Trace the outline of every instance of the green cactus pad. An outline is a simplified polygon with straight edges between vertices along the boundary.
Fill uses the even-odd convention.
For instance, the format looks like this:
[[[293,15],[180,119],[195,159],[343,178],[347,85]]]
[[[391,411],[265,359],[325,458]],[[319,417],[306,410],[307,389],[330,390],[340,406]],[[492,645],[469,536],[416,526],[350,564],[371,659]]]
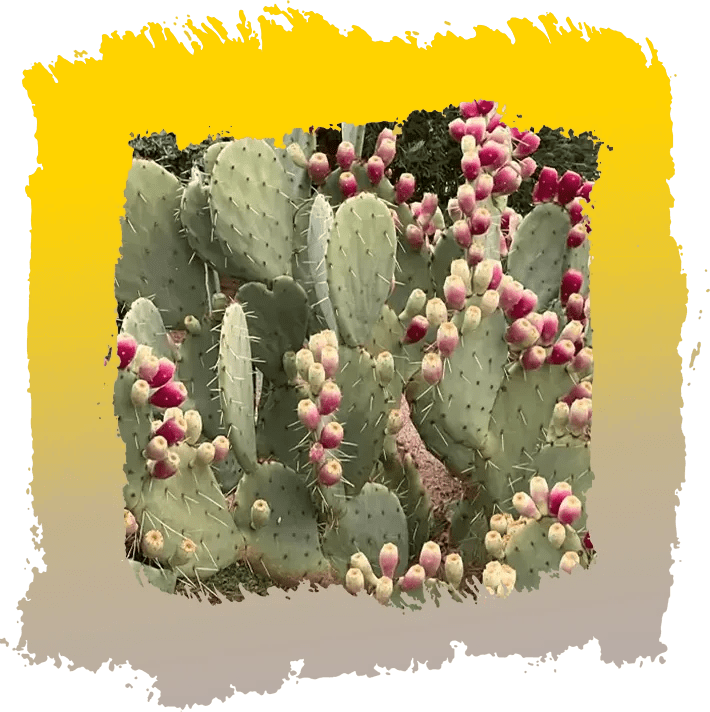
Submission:
[[[244,471],[252,471],[256,466],[256,450],[253,379],[249,334],[245,316],[241,306],[236,302],[226,308],[221,330],[218,360],[218,381],[225,426],[237,460]]]
[[[201,327],[200,333],[196,334],[187,333],[179,348],[176,380],[180,380],[186,386],[188,397],[182,406],[184,411],[195,409],[199,411],[202,418],[203,432],[211,439],[226,432],[220,407],[219,388],[216,381],[219,343],[220,337],[219,326],[215,326],[212,320],[205,318],[200,321]]]
[[[178,352],[178,348],[168,334],[159,310],[149,299],[140,298],[132,303],[129,310],[122,320],[121,333],[129,334],[134,337],[139,344],[143,344],[150,347],[157,358],[164,357],[174,360]]]
[[[511,498],[518,489],[516,485],[526,475],[534,454],[544,441],[543,429],[548,427],[556,402],[575,384],[565,367],[546,364],[536,371],[526,371],[517,363],[510,370],[506,379],[502,384],[491,414],[491,424],[489,434],[480,452],[488,461],[485,466],[487,491],[504,511],[512,511]]]
[[[134,560],[129,559],[129,563],[139,583],[143,586],[143,574],[149,584],[166,593],[174,594],[177,581],[177,574],[173,571],[146,565]]]
[[[203,180],[203,176],[197,168],[193,167],[191,177],[182,194],[180,209],[180,217],[189,245],[203,261],[208,263],[219,270],[228,270],[228,262],[220,242],[214,237],[209,204],[209,188]]]
[[[228,144],[218,157],[212,172],[210,199],[215,236],[223,243],[224,252],[231,255],[232,276],[242,281],[270,281],[281,275],[290,275],[294,208],[290,198],[288,177],[272,148],[264,140],[242,139]]]
[[[452,507],[451,515],[450,534],[451,542],[462,557],[465,564],[475,561],[482,561],[489,557],[484,544],[485,536],[489,529],[489,521],[492,510],[491,501],[481,489],[472,499],[462,499]]]
[[[559,293],[561,277],[565,269],[565,261],[569,250],[566,245],[567,235],[571,226],[569,213],[557,204],[538,204],[522,221],[515,234],[507,259],[507,270],[510,275],[538,296],[537,311],[544,311],[550,303]]]
[[[310,196],[312,189],[312,183],[306,169],[297,166],[289,157],[286,149],[276,148],[275,143],[270,140],[266,141],[271,145],[282,164],[289,180],[289,193],[293,200],[304,200]],[[309,159],[316,150],[316,135],[299,128],[283,136],[283,144],[287,147],[292,143],[297,143],[301,148],[306,158]]]
[[[503,368],[508,358],[508,347],[504,337],[507,324],[504,315],[499,309],[484,319],[476,329],[460,337],[459,343],[453,354],[444,361],[444,375],[441,381],[419,400],[417,407],[417,414],[426,413],[425,418],[439,429],[445,440],[449,438],[465,446],[476,449],[480,448],[487,438],[491,412],[504,374]]]
[[[245,474],[240,481],[235,496],[234,520],[246,539],[246,550],[244,555],[254,569],[264,573],[275,582],[292,581],[310,575],[326,573],[330,568],[322,553],[319,541],[316,509],[303,478],[288,468],[278,463],[260,464],[254,472]],[[251,508],[254,502],[260,499],[266,500],[271,511],[267,524],[255,530],[251,526]]]
[[[117,419],[119,435],[125,446],[126,456],[124,471],[129,482],[138,482],[146,472],[144,459],[142,453],[151,438],[151,420],[161,418],[149,404],[136,409],[131,400],[131,390],[138,377],[130,370],[119,370],[114,386],[114,409]]]
[[[220,154],[228,144],[228,141],[216,141],[208,147],[203,155],[203,163],[206,174],[211,174],[217,159]]]
[[[351,496],[359,492],[369,477],[380,455],[384,441],[387,418],[391,408],[399,406],[399,400],[390,400],[388,393],[376,380],[375,363],[371,355],[365,349],[352,349],[341,345],[339,349],[340,355],[340,369],[334,379],[339,386],[342,396],[340,407],[334,415],[344,428],[344,439],[339,451],[342,455],[343,477],[346,482],[346,493]]]
[[[196,449],[183,442],[174,448],[181,461],[178,471],[174,476],[164,479],[156,479],[146,473],[139,482],[129,483],[124,490],[126,503],[138,522],[142,535],[152,529],[159,530],[164,539],[164,548],[157,561],[187,577],[205,579],[235,562],[243,541],[226,506],[223,494],[209,466],[200,464],[195,459]],[[174,563],[173,558],[185,538],[191,539],[197,547],[196,554],[185,564]]]
[[[529,520],[526,525],[516,529],[507,543],[505,551],[505,562],[516,570],[516,579],[515,588],[519,591],[536,589],[539,585],[541,572],[554,572],[559,571],[559,567],[563,554],[567,551],[576,551],[580,556],[580,563],[584,560],[584,554],[578,537],[568,529],[566,539],[558,550],[550,544],[547,535],[550,526],[558,520],[553,517],[544,517],[538,521]]]
[[[366,192],[343,203],[337,211],[328,246],[327,261],[329,291],[339,328],[338,332],[342,341],[352,347],[363,345],[368,341],[373,328],[380,316],[382,307],[389,296],[395,263],[396,238],[393,220],[386,205],[379,199]]]
[[[350,559],[353,554],[361,551],[368,559],[376,576],[380,576],[379,557],[380,550],[385,543],[392,543],[397,546],[399,553],[399,563],[396,571],[396,575],[402,575],[406,570],[409,558],[408,531],[405,513],[396,495],[388,490],[384,485],[370,482],[366,484],[358,495],[347,502],[346,513],[339,518],[337,527],[329,530],[323,538],[323,551],[342,578],[350,567]]]
[[[307,261],[310,272],[310,279],[315,299],[311,302],[314,312],[321,315],[328,328],[338,334],[338,326],[330,296],[328,277],[328,269],[326,259],[329,242],[334,222],[333,209],[320,193],[313,202],[309,216],[307,238]]]
[[[275,279],[271,289],[260,283],[248,283],[241,286],[237,293],[237,299],[243,306],[249,327],[249,333],[253,337],[252,354],[256,366],[268,380],[275,384],[285,383],[287,378],[282,365],[283,353],[290,351],[296,352],[303,347],[309,321],[309,308],[307,295],[303,288],[290,277],[283,276]]]
[[[187,314],[200,314],[204,312],[207,298],[203,265],[194,258],[194,252],[181,232],[179,217],[181,186],[179,180],[156,163],[144,160],[134,160],[128,175],[126,190],[126,214],[121,219],[123,241],[120,258],[116,267],[116,296],[119,302],[130,303],[142,296],[152,296],[168,327],[177,328]]]

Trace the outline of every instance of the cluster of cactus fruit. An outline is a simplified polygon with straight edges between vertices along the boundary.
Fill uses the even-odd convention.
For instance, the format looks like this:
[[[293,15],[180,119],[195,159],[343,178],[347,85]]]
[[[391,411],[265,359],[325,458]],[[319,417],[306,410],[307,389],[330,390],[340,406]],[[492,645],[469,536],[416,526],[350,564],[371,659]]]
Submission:
[[[372,157],[361,157],[364,127],[344,125],[335,171],[316,149],[314,135],[298,130],[284,137],[285,150],[266,140],[244,139],[214,143],[186,185],[152,161],[134,160],[128,176],[121,256],[116,269],[116,296],[128,308],[118,336],[115,408],[126,453],[126,536],[145,561],[166,572],[201,581],[240,560],[278,584],[334,578],[353,594],[366,589],[382,603],[396,603],[442,584],[457,597],[466,563],[481,566],[484,587],[498,596],[536,585],[541,572],[589,566],[592,555],[583,503],[592,479],[589,452],[593,363],[589,294],[589,219],[582,213],[593,186],[576,174],[542,167],[533,192],[534,209],[524,217],[506,206],[507,198],[536,172],[537,135],[504,125],[493,101],[461,103],[461,117],[449,124],[451,139],[460,143],[462,180],[457,196],[442,209],[433,193],[412,204],[416,176],[405,173],[392,185],[387,171],[397,151],[397,136],[383,129]],[[398,447],[403,398],[423,442],[467,488],[470,496],[450,504],[450,552],[445,559],[432,537],[432,505],[411,454]],[[225,277],[239,283],[234,297],[227,297],[220,287]],[[529,483],[530,495],[515,487]]]

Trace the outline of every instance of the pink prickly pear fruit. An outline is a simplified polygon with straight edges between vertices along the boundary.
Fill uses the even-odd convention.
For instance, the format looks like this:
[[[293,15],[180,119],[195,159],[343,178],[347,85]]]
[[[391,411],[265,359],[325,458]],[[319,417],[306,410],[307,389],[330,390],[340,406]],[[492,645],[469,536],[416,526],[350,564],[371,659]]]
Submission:
[[[584,327],[580,321],[572,320],[567,323],[560,333],[558,340],[568,340],[575,342],[581,337],[584,331]]]
[[[543,314],[543,321],[540,339],[540,344],[543,346],[550,346],[555,340],[558,328],[559,328],[559,319],[557,314],[552,311],[548,311]]]
[[[145,533],[141,541],[141,550],[144,555],[149,558],[158,558],[163,551],[164,547],[164,539],[162,534],[157,530],[153,529]]]
[[[327,423],[323,428],[319,440],[325,449],[335,449],[339,447],[342,442],[344,435],[344,431],[342,425],[335,421]]]
[[[159,359],[153,355],[149,355],[143,360],[138,368],[138,377],[143,380],[149,383],[157,375],[159,368]]]
[[[326,454],[324,446],[319,442],[315,442],[311,447],[309,451],[309,463],[316,465],[322,463],[324,459]]]
[[[572,495],[572,489],[568,482],[557,482],[552,488],[549,493],[548,502],[548,507],[550,515],[557,516],[561,505],[565,498]]]
[[[393,591],[393,582],[391,578],[383,576],[375,583],[375,589],[374,596],[378,603],[386,606],[390,601]]]
[[[328,487],[334,486],[342,480],[342,466],[339,460],[335,459],[330,459],[320,466],[318,473],[318,480],[321,485]]]
[[[308,348],[304,348],[297,351],[295,361],[298,372],[302,378],[307,378],[309,369],[315,361],[314,353]],[[313,343],[315,348],[316,341],[314,339]]]
[[[447,211],[452,221],[456,222],[463,219],[464,215],[459,206],[458,199],[454,198],[450,198],[448,202],[447,207]]]
[[[539,337],[539,333],[527,319],[519,318],[512,323],[507,329],[505,335],[505,340],[511,345],[523,349],[527,349],[535,344]]]
[[[478,147],[476,140],[472,135],[466,134],[461,141],[461,148],[462,154],[473,153],[477,153]]]
[[[375,154],[368,159],[366,166],[366,172],[371,184],[375,186],[380,183],[384,176],[385,167],[384,163],[380,157]]]
[[[442,558],[442,553],[439,545],[432,541],[428,541],[423,546],[419,558],[419,564],[424,570],[427,577],[435,577],[441,564]]]
[[[577,197],[572,200],[567,207],[569,213],[572,226],[577,225],[583,221],[583,207],[580,199]]]
[[[450,274],[458,276],[462,279],[466,288],[468,297],[471,293],[471,270],[466,260],[463,259],[452,260],[450,267]]]
[[[547,355],[545,349],[541,346],[533,346],[524,351],[520,360],[524,369],[528,371],[538,370],[545,363]]]
[[[557,202],[561,205],[566,205],[572,201],[576,196],[583,183],[582,177],[574,171],[566,171],[560,179],[557,185]]]
[[[516,281],[508,281],[507,283],[503,283],[499,290],[500,296],[500,307],[506,314],[521,300],[524,290],[524,288],[522,284]]]
[[[150,473],[153,478],[160,479],[167,479],[175,475],[178,471],[180,463],[180,458],[175,452],[168,452],[165,458],[155,462]]]
[[[519,299],[513,307],[509,310],[508,315],[510,318],[515,319],[526,317],[536,308],[538,300],[537,294],[528,289],[524,289]]]
[[[396,154],[396,143],[393,139],[385,138],[379,145],[376,150],[376,155],[382,159],[385,167],[388,167],[394,159]]]
[[[590,195],[595,182],[587,181],[586,180],[577,192],[577,196],[581,198],[587,202],[590,202]]]
[[[563,365],[569,363],[574,358],[576,350],[573,342],[569,340],[561,340],[554,345],[547,359],[547,362],[553,365]]]
[[[548,512],[548,505],[549,489],[547,481],[543,477],[535,476],[530,479],[530,495],[538,510],[542,516],[547,516]]]
[[[481,243],[473,242],[468,249],[467,254],[467,261],[470,267],[474,267],[485,259],[485,246]]]
[[[503,258],[507,257],[509,253],[509,246],[508,239],[505,235],[501,234],[499,242],[499,247],[500,257]]]
[[[353,173],[349,172],[342,172],[339,178],[339,188],[344,198],[349,199],[358,193],[358,186],[357,181]]]
[[[478,145],[481,145],[484,141],[486,133],[486,120],[482,117],[470,117],[465,124],[465,134],[473,137]]]
[[[135,356],[137,351],[138,345],[134,337],[129,334],[119,334],[117,341],[117,354],[119,358],[119,369],[124,370],[128,367]]]
[[[416,181],[414,176],[410,173],[402,173],[397,181],[395,188],[395,199],[398,204],[404,203],[410,199],[414,193],[416,186]]]
[[[560,293],[560,300],[563,306],[566,306],[568,300],[571,294],[580,292],[583,285],[584,279],[582,273],[576,270],[570,269],[563,275],[561,280]]]
[[[468,217],[472,216],[475,210],[476,205],[475,192],[474,187],[467,183],[463,183],[459,188],[457,194],[457,199],[459,207],[463,214]]]
[[[320,363],[314,363],[309,368],[307,380],[313,394],[318,394],[322,386],[326,379],[324,366]]]
[[[535,172],[537,168],[537,163],[529,156],[524,158],[519,161],[520,169],[520,174],[523,181],[531,177]]]
[[[565,312],[568,319],[578,321],[576,322],[581,322],[585,320],[584,311],[584,307],[585,299],[580,293],[574,293],[570,295],[565,308]]]
[[[593,350],[589,347],[585,347],[578,352],[572,362],[571,367],[575,372],[583,376],[590,372],[593,365]]]
[[[496,105],[494,101],[484,100],[477,100],[477,105],[480,116],[486,116],[493,110]]]
[[[488,286],[488,290],[497,290],[502,280],[503,274],[502,265],[499,261],[495,260],[491,260],[492,264],[492,274],[490,282]]]
[[[518,137],[518,142],[513,152],[513,156],[518,159],[522,159],[529,156],[539,149],[540,141],[540,137],[534,133],[530,132],[524,132]]]
[[[164,437],[168,444],[169,445],[173,445],[184,440],[187,428],[187,424],[184,417],[175,417],[165,420],[162,425],[156,431],[155,435]]]
[[[493,194],[498,195],[509,195],[518,190],[522,182],[522,178],[519,166],[509,163],[500,168],[495,174],[493,181]]]
[[[215,450],[214,462],[219,462],[224,461],[228,456],[230,444],[228,439],[225,436],[221,435],[213,438],[212,444]]]
[[[403,339],[403,343],[408,344],[416,343],[422,340],[426,335],[429,329],[430,323],[423,315],[416,315],[408,325]]]
[[[583,545],[586,549],[591,550],[594,548],[589,532],[585,532],[582,542]]]
[[[571,525],[581,517],[582,511],[581,501],[575,495],[569,495],[561,501],[557,514],[557,518],[560,523],[564,525]]]
[[[160,435],[155,435],[146,446],[144,456],[145,454],[146,459],[157,461],[163,460],[167,456],[169,444],[166,438]]]
[[[422,290],[418,288],[414,288],[410,294],[403,310],[398,317],[403,322],[411,319],[422,311],[426,305],[427,299],[426,293]]]
[[[476,329],[480,325],[482,314],[481,308],[475,305],[471,305],[466,309],[461,330],[464,335]]]
[[[585,226],[580,224],[574,226],[569,230],[566,243],[568,248],[573,249],[583,245],[587,238],[587,232]]]
[[[438,196],[433,193],[425,193],[421,202],[421,207],[422,213],[429,216],[433,216],[437,209],[438,205]]]
[[[159,408],[179,407],[186,399],[188,395],[187,390],[183,383],[179,382],[171,381],[160,388],[152,394],[149,400],[152,405]]]
[[[494,187],[494,179],[492,175],[488,173],[484,173],[479,175],[474,184],[475,196],[476,201],[485,201],[491,194]]]
[[[411,567],[399,581],[401,587],[403,591],[411,591],[422,587],[423,584],[426,577],[426,573],[423,567],[418,564],[416,564]]]
[[[325,337],[322,332],[318,332],[310,337],[308,344],[309,349],[313,355],[313,362],[320,362],[322,353],[322,350],[326,344]],[[310,363],[309,368],[314,364]]]
[[[443,290],[447,305],[452,309],[459,311],[464,308],[466,299],[466,287],[462,279],[457,275],[450,275],[445,279]]]
[[[567,551],[562,557],[560,563],[560,570],[571,575],[571,571],[579,564],[579,555],[574,551]]]
[[[329,415],[333,413],[339,408],[342,397],[340,390],[336,383],[331,380],[327,380],[322,387],[318,397],[318,410],[321,415]]]
[[[508,524],[508,517],[512,516],[498,513],[491,516],[489,523],[491,530],[496,531],[503,537],[507,532]]]
[[[457,220],[452,227],[453,236],[456,241],[462,248],[467,249],[471,246],[472,238],[470,229],[466,220]]]
[[[541,171],[536,184],[533,189],[532,196],[532,203],[550,202],[555,198],[557,190],[558,176],[557,172],[554,168],[548,167],[543,167]]]
[[[504,165],[510,156],[507,147],[497,142],[489,139],[485,141],[479,150],[479,158],[482,167],[488,167],[496,169]]]
[[[425,310],[427,319],[430,326],[436,327],[448,320],[448,314],[446,305],[440,298],[436,297],[427,301]]]
[[[128,510],[124,508],[124,514],[125,536],[127,538],[134,535],[138,529],[138,525],[134,515]]]
[[[504,556],[505,548],[505,543],[500,533],[496,530],[489,530],[484,538],[484,545],[488,553],[497,558],[501,558]]]
[[[485,208],[477,208],[470,219],[470,226],[472,234],[476,236],[482,235],[486,233],[490,227],[491,223],[491,213]]]
[[[544,319],[542,315],[536,312],[532,312],[525,316],[531,324],[536,328],[538,332],[541,332],[544,323]]]
[[[512,504],[518,512],[522,516],[539,520],[542,516],[531,497],[526,492],[517,492],[512,499]]]
[[[396,142],[396,136],[391,128],[383,128],[379,134],[376,143],[376,150],[380,147],[384,141],[389,140]]]
[[[463,154],[461,161],[461,167],[464,177],[468,181],[474,181],[479,174],[481,169],[481,164],[478,156],[476,152],[470,151]]]
[[[318,185],[323,183],[330,172],[330,168],[327,156],[321,152],[315,152],[310,158],[308,162],[307,172],[313,182]]]
[[[478,103],[474,101],[475,102],[462,102],[459,106],[459,110],[464,119],[468,119],[479,116],[480,114]]]
[[[429,352],[423,357],[421,369],[423,379],[430,385],[434,385],[440,382],[443,376],[443,364],[441,358],[437,352]]]
[[[337,349],[331,346],[324,346],[321,352],[321,363],[323,367],[326,379],[332,379],[338,371],[339,365],[339,353]]]
[[[406,227],[405,236],[408,243],[414,250],[419,251],[423,246],[425,242],[425,236],[423,230],[417,225],[411,224]]]
[[[590,398],[592,394],[592,383],[589,381],[582,381],[571,388],[568,394],[559,400],[565,403],[570,407],[576,400],[584,398]]]
[[[496,125],[492,130],[490,127],[490,122],[489,122],[487,139],[495,141],[504,145],[508,140],[508,133],[503,125]]]
[[[195,456],[197,462],[203,465],[209,465],[213,463],[215,458],[215,449],[213,444],[208,442],[203,442],[197,447]]]
[[[443,358],[449,357],[455,350],[459,342],[459,336],[457,327],[452,322],[448,321],[440,325],[438,329],[436,341],[439,353]]]
[[[501,128],[505,128],[506,125],[501,122],[502,118],[502,115],[496,112],[488,119],[487,128],[488,133],[493,132],[500,127]]]
[[[174,376],[176,368],[176,364],[170,360],[164,357],[163,357],[158,360],[158,368],[156,374],[151,378],[146,378],[151,388],[158,388],[168,383]]]
[[[344,141],[339,144],[336,153],[336,161],[338,165],[344,172],[349,172],[355,160],[356,156],[354,145],[350,142]]]
[[[582,432],[588,426],[591,419],[592,411],[592,400],[589,398],[579,398],[574,401],[570,407],[568,422],[571,430],[577,433]]]
[[[310,431],[315,431],[320,423],[320,412],[315,402],[307,398],[299,401],[297,408],[298,419],[305,428]]]
[[[466,124],[462,118],[458,118],[449,123],[448,128],[449,134],[453,140],[457,142],[461,142],[462,138],[466,133]]]
[[[395,574],[396,569],[399,562],[399,554],[396,545],[389,543],[385,543],[382,547],[379,554],[379,563],[382,574],[385,578],[393,579]]]
[[[488,290],[481,296],[480,307],[481,313],[483,317],[487,317],[493,314],[498,307],[499,303],[499,295],[497,291],[493,290]]]

